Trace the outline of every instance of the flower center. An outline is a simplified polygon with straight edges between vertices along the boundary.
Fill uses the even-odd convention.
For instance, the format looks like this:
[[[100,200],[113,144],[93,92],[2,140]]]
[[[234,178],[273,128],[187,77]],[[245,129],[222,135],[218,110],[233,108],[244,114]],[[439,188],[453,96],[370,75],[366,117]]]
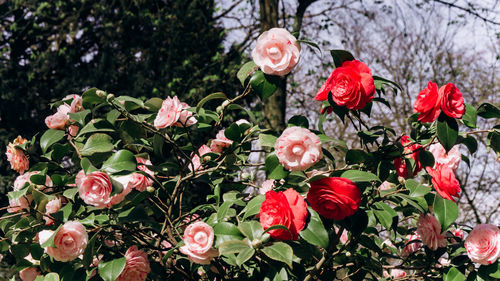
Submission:
[[[280,49],[277,47],[272,47],[268,49],[268,54],[271,59],[276,60],[281,58],[282,56]]]
[[[197,232],[194,237],[194,241],[195,239],[196,243],[201,244],[205,244],[207,240],[207,236],[205,232]]]
[[[305,150],[303,145],[299,144],[292,146],[292,152],[296,155],[301,155],[303,154]]]

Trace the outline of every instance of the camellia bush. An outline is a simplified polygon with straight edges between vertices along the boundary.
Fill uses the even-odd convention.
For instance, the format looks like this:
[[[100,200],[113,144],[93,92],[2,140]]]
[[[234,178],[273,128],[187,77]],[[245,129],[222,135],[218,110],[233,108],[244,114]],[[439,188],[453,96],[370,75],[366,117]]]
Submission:
[[[280,87],[284,78],[300,60],[300,43],[316,47],[314,43],[298,40],[286,30],[274,27],[259,37],[250,62],[244,64],[237,75],[245,90],[229,98],[223,93],[209,94],[195,105],[184,104],[178,97],[153,98],[145,101],[127,96],[118,96],[96,89],[88,89],[80,95],[71,95],[53,104],[54,114],[45,119],[47,127],[29,139],[19,136],[8,145],[6,154],[13,170],[19,174],[8,194],[10,202],[0,220],[0,229],[3,233],[0,249],[16,258],[14,267],[22,280],[55,281],[102,280],[106,281],[183,280],[488,280],[500,279],[500,229],[493,225],[457,225],[458,211],[456,202],[462,188],[454,173],[458,166],[470,164],[459,148],[475,153],[478,147],[476,136],[486,137],[490,153],[500,153],[500,126],[477,129],[477,118],[500,118],[500,109],[487,103],[475,108],[467,104],[455,84],[438,85],[432,82],[416,96],[415,114],[408,117],[409,131],[399,135],[390,127],[366,125],[374,102],[390,107],[384,96],[400,89],[396,83],[374,75],[368,66],[343,50],[331,50],[334,69],[315,96],[322,116],[314,125],[305,116],[292,116],[285,130],[276,132],[257,124],[251,109],[242,107],[238,102],[251,94],[265,101]],[[333,113],[355,129],[359,142],[358,148],[352,148],[323,129],[323,124]],[[232,120],[246,114],[246,119]]]

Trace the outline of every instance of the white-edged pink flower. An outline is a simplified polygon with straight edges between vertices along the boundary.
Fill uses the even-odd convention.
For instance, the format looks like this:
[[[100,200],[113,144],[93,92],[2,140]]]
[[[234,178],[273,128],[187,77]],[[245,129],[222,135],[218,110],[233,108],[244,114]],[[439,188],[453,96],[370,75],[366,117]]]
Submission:
[[[274,189],[275,185],[275,180],[269,179],[262,182],[261,186],[258,191],[258,193],[264,195],[269,191]]]
[[[131,183],[134,188],[139,191],[145,191],[147,187],[152,186],[154,180],[145,175],[137,172],[132,174],[131,179]],[[145,165],[152,165],[151,161],[148,159],[143,158],[139,157],[136,157],[137,164],[137,169],[138,169],[146,173],[152,177],[154,177],[154,172],[148,169],[149,168]]]
[[[294,171],[302,171],[307,169],[316,163],[321,159],[322,155],[321,141],[318,136],[307,129],[300,127],[290,127],[285,129],[281,135],[277,140],[274,147],[278,158],[280,162],[287,170]]]
[[[154,121],[154,126],[158,129],[169,127],[173,125],[179,120],[183,107],[177,96],[172,98],[168,96],[163,102],[161,107]]]
[[[57,112],[54,114],[47,117],[46,116],[45,122],[48,128],[58,130],[64,130],[65,128],[69,123],[70,119],[68,113],[72,112],[71,111],[71,106],[67,104],[64,103],[57,108]]]
[[[461,160],[461,153],[458,145],[453,146],[447,154],[446,151],[444,147],[439,143],[435,143],[435,144],[430,145],[429,150],[433,155],[435,160],[435,163],[439,163],[447,165],[454,171],[457,169],[459,164]],[[437,165],[434,165],[434,169],[435,167]]]
[[[55,247],[46,247],[45,249],[46,253],[55,259],[55,260],[64,262],[71,261],[82,255],[86,247],[88,240],[88,235],[84,226],[79,221],[68,221],[58,230],[54,237],[54,243]],[[48,235],[49,232],[39,232],[39,239],[41,246],[53,234]]]
[[[112,185],[111,181],[109,177],[106,173],[99,171],[95,171],[85,176],[83,169],[76,175],[75,182],[78,188],[79,195],[85,203],[94,206],[98,208],[105,208],[110,201],[112,190]]]
[[[298,62],[300,57],[300,46],[295,37],[285,29],[281,28],[272,28],[269,30],[264,32],[258,37],[256,45],[252,52],[252,57],[254,62],[266,74],[283,76],[289,73]]]
[[[461,239],[459,240],[463,240],[464,238],[464,231],[462,229],[458,228],[459,229],[453,229],[449,231],[456,237]]]
[[[46,209],[45,214],[48,215],[55,213],[60,209],[62,205],[61,201],[59,197],[56,198],[51,200],[46,204],[45,209]],[[44,216],[45,224],[47,225],[51,225],[55,222],[50,217],[46,216]]]
[[[384,269],[383,273],[383,277],[386,278],[392,277],[393,278],[399,278],[404,277],[406,276],[406,272],[402,270],[398,269],[392,269],[390,273],[390,274],[386,271]]]
[[[29,268],[25,268],[19,272],[19,275],[22,281],[33,281],[37,278],[36,277],[41,275],[39,271],[34,267],[27,267]]]
[[[111,197],[109,201],[106,205],[107,208],[111,208],[114,205],[121,203],[125,198],[132,190],[133,186],[131,181],[132,175],[127,175],[123,176],[116,176],[112,178],[121,184],[123,188],[121,192],[112,196]]]
[[[441,233],[441,226],[439,222],[433,215],[429,214],[421,214],[417,223],[417,232],[420,237],[423,244],[427,246],[429,249],[436,250],[440,247],[446,247],[447,241],[444,233]]]
[[[499,228],[493,225],[489,224],[480,224],[475,227],[469,234],[464,243],[467,253],[472,262],[478,263],[484,265],[488,265],[493,263],[499,258],[500,254],[500,232]]]
[[[34,197],[30,194],[25,194],[27,195],[22,196],[17,199],[9,200],[9,208],[7,208],[7,212],[12,213],[19,212],[23,210],[28,210],[30,209],[30,205]]]
[[[14,182],[14,190],[17,191],[23,188],[26,183],[31,184],[32,184],[31,179],[30,181],[31,176],[35,175],[40,173],[40,171],[29,171],[31,172],[27,172],[22,175],[18,176]],[[46,176],[45,186],[36,185],[39,190],[43,190],[47,187],[52,187],[53,183],[50,177]]]
[[[178,121],[173,124],[174,126],[181,127],[185,126],[188,127],[193,125],[197,123],[197,119],[193,116],[193,112],[186,110],[190,108],[190,107],[187,103],[181,102],[181,105],[182,109],[180,113]]]
[[[6,151],[6,155],[12,169],[16,171],[22,175],[25,171],[29,169],[29,158],[25,155],[24,151],[14,146],[22,145],[28,141],[20,136],[18,136],[15,140],[7,145]]]
[[[185,244],[179,249],[183,254],[187,255],[190,261],[195,263],[202,264],[210,264],[210,262],[213,258],[218,256],[218,251],[212,248],[213,243],[214,239],[214,232],[213,228],[204,222],[200,221],[190,224],[185,230],[183,239]]]
[[[142,281],[146,280],[148,274],[151,270],[150,265],[147,254],[143,251],[138,249],[136,245],[130,247],[127,251],[125,255],[126,263],[125,267],[121,273],[115,281]]]
[[[82,97],[81,96],[76,94],[71,94],[73,95],[69,95],[64,98],[63,101],[66,100],[71,100],[70,109],[70,113],[75,113],[83,110],[84,109],[82,105],[83,101]]]
[[[403,250],[401,254],[404,257],[406,257],[415,252],[419,250],[422,247],[422,243],[418,240],[420,240],[420,238],[418,234],[412,234],[406,236],[407,241]]]
[[[200,157],[203,157],[204,154],[212,152],[212,150],[206,145],[202,145],[198,150],[198,154],[194,154],[194,155],[191,160],[192,164],[192,166],[190,162],[188,166],[188,168],[191,170],[189,171],[193,171],[193,165],[195,171],[201,168],[201,161]]]
[[[233,142],[232,140],[228,139],[225,135],[225,129],[222,129],[217,133],[216,138],[211,141],[211,143],[210,148],[212,152],[220,153],[224,150],[222,149],[229,147]]]

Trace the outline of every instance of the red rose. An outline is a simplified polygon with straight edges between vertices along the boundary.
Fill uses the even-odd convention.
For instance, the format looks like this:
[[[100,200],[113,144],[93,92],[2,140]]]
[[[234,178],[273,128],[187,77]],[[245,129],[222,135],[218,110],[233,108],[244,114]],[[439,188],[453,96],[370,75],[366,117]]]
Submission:
[[[359,208],[361,201],[361,193],[357,186],[349,179],[337,177],[330,177],[328,178],[324,178],[311,182],[311,187],[307,195],[307,200],[313,209],[323,216],[330,219],[341,220],[354,214]]]
[[[370,70],[367,65],[362,62],[356,60],[343,62],[342,66],[335,69],[319,90],[315,99],[321,101],[328,100],[328,96],[331,91],[332,98],[335,103],[340,106],[345,106],[350,109],[361,109],[367,105],[373,98],[375,91],[374,81]]]
[[[409,137],[405,135],[401,139],[400,141],[403,146],[406,146],[403,153],[406,154],[412,152],[414,152],[405,156],[415,160],[416,165],[412,176],[416,175],[421,171],[423,167],[419,160],[420,148],[423,147],[419,144],[414,144],[407,146],[411,141]],[[408,177],[407,173],[407,169],[406,162],[404,158],[399,158],[394,160],[394,165],[399,177],[407,178]]]
[[[426,169],[429,175],[432,176],[432,183],[434,187],[438,193],[442,197],[449,200],[455,201],[451,196],[458,197],[459,192],[461,191],[459,182],[456,178],[452,169],[446,164],[436,163],[435,168],[427,167]]]
[[[452,83],[449,83],[444,86],[440,87],[439,92],[439,97],[441,110],[448,116],[454,118],[461,118],[465,111],[464,99],[458,88]]]
[[[420,113],[418,117],[418,121],[425,122],[433,122],[439,115],[441,111],[440,102],[437,84],[433,82],[428,82],[428,86],[419,93],[415,102],[414,107],[414,112]]]
[[[287,227],[289,231],[282,229],[275,229],[268,232],[272,238],[283,240],[298,240],[298,233],[304,228],[307,217],[307,205],[301,195],[291,188],[290,188],[283,192],[268,191],[264,202],[262,203],[260,211],[260,222],[264,230],[274,225],[283,225]]]

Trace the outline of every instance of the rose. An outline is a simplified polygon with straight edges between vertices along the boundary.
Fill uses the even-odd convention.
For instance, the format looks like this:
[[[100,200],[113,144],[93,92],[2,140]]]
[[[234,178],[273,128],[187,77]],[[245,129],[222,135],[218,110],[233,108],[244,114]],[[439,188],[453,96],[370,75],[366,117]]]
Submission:
[[[213,228],[204,222],[200,221],[192,223],[185,229],[183,238],[185,245],[179,249],[183,254],[187,255],[189,260],[192,262],[200,264],[210,264],[210,262],[214,257],[218,256],[218,251],[212,248],[213,243],[214,239],[214,232]]]
[[[150,265],[147,254],[143,251],[138,249],[138,247],[134,245],[127,250],[125,256],[126,260],[126,264],[123,270],[115,281],[142,281],[146,280],[148,274],[151,270]]]
[[[428,86],[419,93],[416,100],[414,104],[414,112],[420,113],[417,120],[423,122],[433,122],[439,115],[441,111],[437,84],[433,82],[428,82]]]
[[[58,130],[64,130],[65,128],[68,124],[70,119],[68,113],[71,112],[71,106],[67,104],[62,104],[57,108],[57,112],[54,114],[47,117],[46,116],[45,122],[48,128]]]
[[[409,137],[405,135],[401,138],[400,142],[404,147],[403,153],[408,157],[415,160],[415,168],[411,177],[416,176],[420,172],[423,167],[420,161],[419,157],[420,153],[421,145],[416,143],[411,145],[408,145],[412,142]],[[394,160],[394,165],[399,177],[408,178],[408,170],[406,162],[404,158],[399,158]]]
[[[36,268],[32,267],[27,267],[29,268],[25,268],[19,272],[20,277],[22,281],[34,281],[38,275],[39,277],[40,275],[40,274]]]
[[[271,180],[265,180],[261,185],[261,186],[258,191],[259,194],[265,195],[268,191],[273,190],[273,189],[275,186],[275,180],[269,179]]]
[[[354,214],[358,209],[361,203],[361,192],[354,182],[347,178],[333,177],[327,177],[314,181],[310,183],[311,186],[307,195],[307,200],[310,204],[312,209],[316,211],[323,216],[330,219],[341,220]]]
[[[464,243],[467,253],[472,262],[478,263],[484,265],[488,265],[493,263],[497,260],[500,255],[500,232],[499,228],[493,225],[489,224],[480,224],[475,227],[469,234]]]
[[[453,170],[446,164],[436,163],[435,169],[428,167],[425,169],[432,178],[432,184],[435,189],[439,195],[444,198],[449,200],[456,201],[452,197],[458,197],[461,190],[460,188],[460,184],[456,178]]]
[[[436,144],[433,144],[429,147],[429,151],[433,154],[435,161],[435,163],[439,163],[447,165],[453,170],[456,170],[461,160],[461,154],[459,149],[459,145],[456,145],[451,148],[447,154],[446,151],[443,146],[439,143],[434,143]],[[436,165],[434,165],[435,169]]]
[[[168,97],[163,101],[162,105],[154,121],[154,126],[158,129],[165,128],[173,125],[179,120],[183,107],[176,95],[174,98]]]
[[[420,238],[418,234],[413,234],[411,235],[407,235],[407,241],[404,248],[402,252],[402,256],[405,257],[406,257],[413,253],[417,251],[422,247],[422,243],[419,241],[417,241],[421,239]]]
[[[23,150],[15,147],[15,146],[19,146],[27,143],[27,139],[25,139],[20,136],[18,136],[15,140],[7,145],[6,152],[7,159],[10,163],[12,169],[16,171],[22,175],[29,167],[29,161]]]
[[[48,255],[54,258],[55,260],[65,262],[74,260],[84,252],[88,241],[88,236],[85,228],[79,221],[69,221],[62,225],[55,235],[53,240],[55,247],[46,247],[45,249]],[[42,232],[39,235],[40,244],[42,245],[48,240],[50,232]]]
[[[417,225],[417,232],[421,239],[424,245],[426,245],[429,249],[436,250],[440,247],[445,247],[447,242],[446,238],[444,233],[441,233],[441,227],[437,219],[433,215],[429,214],[421,214],[418,220]]]
[[[148,186],[152,186],[153,182],[154,182],[153,179],[149,178],[149,177],[137,172],[132,174],[131,179],[131,183],[134,188],[139,191],[145,191]],[[140,170],[146,173],[152,177],[154,177],[154,172],[148,169],[147,165],[152,165],[151,161],[140,157],[136,157],[136,160],[138,164],[137,167]],[[145,165],[141,165],[141,164],[145,164]]]
[[[200,155],[194,154],[191,160],[192,164],[190,163],[189,162],[188,168],[192,171],[193,171],[193,167],[195,171],[201,168],[201,161],[200,156],[203,156],[204,154],[212,152],[212,151],[208,146],[204,145],[202,145],[198,150],[198,154]]]
[[[301,195],[291,188],[290,188],[283,192],[270,191],[266,193],[265,198],[260,209],[260,222],[264,230],[274,225],[283,225],[288,228],[288,231],[284,229],[274,229],[269,231],[270,236],[276,239],[285,240],[298,240],[298,233],[304,228],[308,213],[307,212],[307,204]]]
[[[45,214],[48,215],[55,213],[61,208],[61,200],[58,198],[50,200],[46,205],[45,208],[46,209]],[[52,225],[54,222],[55,221],[50,218],[51,217],[45,216],[43,217],[46,223],[46,225]]]
[[[263,33],[258,37],[256,45],[252,52],[252,58],[256,65],[266,74],[283,76],[289,73],[294,66],[298,63],[300,55],[300,46],[295,37],[286,30],[282,28],[273,28]]]
[[[439,99],[441,110],[448,116],[454,118],[461,118],[465,112],[465,108],[464,101],[463,97],[458,88],[452,83],[449,83],[439,88]]]
[[[362,109],[372,100],[375,92],[374,80],[371,72],[367,65],[362,62],[355,60],[351,61],[345,61],[342,65],[333,71],[317,93],[315,99],[321,101],[327,100],[330,93],[333,101],[340,106],[345,106],[350,109]]]
[[[302,171],[307,169],[319,161],[322,156],[321,140],[318,136],[307,129],[299,127],[289,127],[283,131],[280,137],[276,140],[275,147],[276,154],[281,164],[287,169],[291,171]]]
[[[228,139],[225,135],[225,130],[223,129],[218,132],[216,136],[216,139],[213,139],[211,142],[210,148],[212,152],[221,153],[225,147],[226,148],[229,147],[233,142],[233,141]]]
[[[193,117],[192,118],[193,112],[186,110],[190,108],[190,106],[186,103],[182,102],[180,103],[182,109],[180,113],[178,121],[173,124],[174,126],[181,127],[185,126],[188,127],[193,125],[197,123],[197,119]]]

